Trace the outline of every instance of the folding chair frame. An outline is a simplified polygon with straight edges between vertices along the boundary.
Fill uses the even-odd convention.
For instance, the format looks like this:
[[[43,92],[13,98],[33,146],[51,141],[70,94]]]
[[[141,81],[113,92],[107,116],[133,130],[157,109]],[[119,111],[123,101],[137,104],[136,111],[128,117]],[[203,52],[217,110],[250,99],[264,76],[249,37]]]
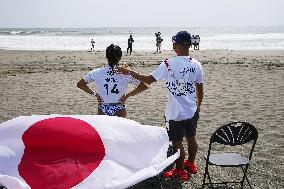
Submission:
[[[207,156],[205,156],[206,161],[206,165],[204,175],[202,187],[203,189],[205,185],[210,185],[210,187],[214,187],[214,185],[218,185],[223,184],[225,185],[230,184],[241,184],[241,188],[243,188],[244,184],[245,179],[251,188],[252,188],[252,186],[247,175],[247,173],[251,160],[255,145],[258,137],[258,133],[255,127],[249,123],[245,122],[239,122],[241,121],[237,122],[232,122],[227,124],[220,127],[213,133],[211,137],[208,151]],[[252,140],[253,140],[253,142],[249,155],[248,159],[248,163],[243,164],[231,165],[215,165],[214,163],[210,162],[210,157],[213,143],[215,143],[233,146],[242,145]],[[211,166],[212,165],[222,167],[238,167],[242,169],[243,175],[242,179],[239,181],[216,182],[212,182],[212,179],[209,172],[209,166]],[[209,182],[205,182],[208,178]]]

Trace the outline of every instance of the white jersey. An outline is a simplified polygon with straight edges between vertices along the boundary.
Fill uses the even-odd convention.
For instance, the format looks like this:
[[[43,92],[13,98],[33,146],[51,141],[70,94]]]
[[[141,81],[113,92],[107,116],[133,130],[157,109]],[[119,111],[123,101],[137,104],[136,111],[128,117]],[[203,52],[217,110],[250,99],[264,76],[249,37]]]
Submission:
[[[113,72],[112,68],[108,65],[103,67],[95,69],[91,71],[86,75],[83,78],[87,84],[89,84],[95,82],[95,83],[98,93],[103,100],[104,103],[118,103],[120,98],[127,92],[127,86],[130,82],[131,83],[135,85],[139,85],[140,81],[139,81],[128,75],[117,74]]]
[[[196,38],[196,43],[200,43],[200,37],[198,35]]]
[[[197,109],[196,104],[196,100],[195,83],[203,83],[203,68],[200,62],[188,56],[176,56],[161,63],[158,68],[153,71],[152,76],[157,80],[165,80],[167,81],[166,85],[168,90],[168,101],[166,105],[166,109],[165,114],[167,120],[173,120],[177,121],[184,120],[192,118]]]

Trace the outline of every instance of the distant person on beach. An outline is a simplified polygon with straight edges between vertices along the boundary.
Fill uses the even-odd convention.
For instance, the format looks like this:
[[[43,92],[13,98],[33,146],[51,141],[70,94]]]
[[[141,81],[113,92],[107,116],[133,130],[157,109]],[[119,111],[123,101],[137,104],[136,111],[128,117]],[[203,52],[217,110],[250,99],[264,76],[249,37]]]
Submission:
[[[195,35],[195,37],[193,34],[193,42],[194,50],[199,50],[200,36],[199,35]]]
[[[195,42],[195,35],[191,35],[191,39],[192,45],[191,43],[190,48],[193,46],[194,48]]]
[[[92,38],[91,40],[91,51],[94,51],[94,46],[95,42]]]
[[[133,37],[132,36],[131,34],[128,40],[127,55],[129,50],[130,54],[131,56],[132,50],[132,44],[134,41]]]
[[[194,50],[195,49],[196,43],[195,35],[192,35],[191,40],[192,44],[191,47],[193,45]]]
[[[121,60],[122,54],[121,48],[117,45],[111,44],[106,50],[106,57],[108,61],[108,65],[100,68],[95,69],[91,71],[86,75],[77,83],[77,87],[81,89],[87,93],[97,98],[98,102],[98,115],[107,115],[112,116],[127,117],[127,113],[125,107],[125,102],[129,97],[134,96],[140,93],[148,88],[146,84],[135,79],[131,76],[126,76],[118,74],[114,71],[114,67],[119,65],[119,61]],[[137,86],[130,92],[126,94],[128,84],[133,84]],[[87,86],[92,83],[95,83],[97,93]]]
[[[197,165],[194,163],[197,151],[197,142],[195,137],[197,128],[197,122],[199,118],[199,114],[203,97],[203,68],[200,62],[189,56],[189,47],[191,44],[191,35],[186,31],[180,31],[172,38],[173,42],[173,48],[175,51],[177,56],[167,59],[163,62],[153,71],[151,75],[143,75],[137,72],[133,71],[128,67],[122,67],[120,66],[116,68],[117,72],[125,75],[129,75],[149,85],[158,80],[166,80],[166,88],[168,92],[168,99],[165,112],[165,116],[168,124],[168,133],[170,141],[172,141],[173,147],[180,150],[180,156],[176,161],[176,168],[164,173],[164,177],[168,178],[177,177],[184,181],[189,180],[189,174],[197,174]],[[183,145],[183,140],[186,136],[188,153],[188,158],[185,162],[185,151]]]
[[[159,32],[157,33],[155,33],[156,39],[156,45],[157,49],[156,53],[161,53],[161,44],[163,40],[161,36],[161,33]]]

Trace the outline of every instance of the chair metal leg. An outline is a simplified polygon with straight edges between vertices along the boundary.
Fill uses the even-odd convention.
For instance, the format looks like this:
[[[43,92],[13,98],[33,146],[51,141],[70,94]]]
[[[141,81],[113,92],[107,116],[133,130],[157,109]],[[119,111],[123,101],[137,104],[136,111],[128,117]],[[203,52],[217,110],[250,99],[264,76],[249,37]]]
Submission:
[[[243,172],[243,174],[244,174],[240,183],[241,183],[241,188],[243,188],[245,177],[247,168],[247,164],[245,168],[245,170],[242,166],[241,168]]]
[[[244,175],[242,180],[241,183],[243,188],[244,180],[245,178],[246,180],[249,185],[251,189],[253,188],[251,184],[247,175],[248,166],[247,164],[245,168],[241,167],[243,171]]]
[[[213,183],[210,176],[209,171],[208,172],[208,178],[210,186],[213,187],[213,184],[211,183]]]
[[[213,187],[212,181],[208,170],[208,167],[205,168],[205,169],[203,181],[202,187],[203,189],[205,185],[206,185],[206,180],[208,176],[209,183],[208,182],[207,184],[211,185],[209,186],[212,187]]]
[[[206,170],[207,166],[205,169],[203,181],[202,188],[204,188],[207,175],[206,172],[208,171]]]
[[[208,181],[209,179],[210,186],[214,186],[212,185],[212,181],[209,174],[209,166],[207,162],[206,165],[204,175],[202,187],[203,189],[206,183],[207,175],[208,177]]]

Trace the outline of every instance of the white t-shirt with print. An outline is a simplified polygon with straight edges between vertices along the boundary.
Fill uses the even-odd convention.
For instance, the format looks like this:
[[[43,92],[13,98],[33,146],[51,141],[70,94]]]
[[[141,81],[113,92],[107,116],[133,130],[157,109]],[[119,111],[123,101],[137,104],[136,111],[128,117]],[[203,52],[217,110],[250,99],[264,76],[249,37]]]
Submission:
[[[104,103],[118,103],[119,99],[127,92],[127,85],[130,83],[135,85],[139,85],[140,81],[139,81],[128,75],[117,74],[113,72],[111,67],[108,65],[103,67],[95,69],[91,71],[86,75],[83,78],[87,84],[89,84],[95,82],[96,87],[98,93],[103,100]]]
[[[196,43],[200,43],[200,38],[201,37],[197,36],[196,41]]]
[[[163,62],[153,71],[152,76],[157,80],[166,80],[166,84],[168,92],[168,100],[166,106],[165,115],[167,120],[173,120],[177,121],[184,120],[192,118],[197,109],[196,102],[196,94],[195,83],[203,83],[203,68],[200,62],[188,56],[176,56]]]

